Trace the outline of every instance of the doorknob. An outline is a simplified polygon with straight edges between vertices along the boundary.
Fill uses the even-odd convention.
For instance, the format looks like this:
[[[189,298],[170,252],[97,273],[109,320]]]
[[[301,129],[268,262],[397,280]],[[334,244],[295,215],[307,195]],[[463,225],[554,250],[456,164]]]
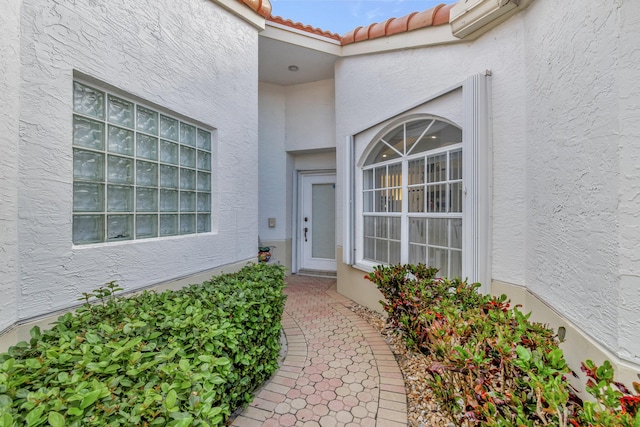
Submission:
[[[307,241],[307,235],[308,229],[306,226],[304,229],[304,237],[306,243]]]

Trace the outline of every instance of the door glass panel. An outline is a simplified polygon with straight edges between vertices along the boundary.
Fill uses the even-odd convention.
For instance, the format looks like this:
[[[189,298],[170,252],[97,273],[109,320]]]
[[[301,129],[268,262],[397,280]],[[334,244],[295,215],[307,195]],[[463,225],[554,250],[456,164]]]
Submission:
[[[335,185],[331,183],[326,184],[312,184],[312,228],[311,232],[312,240],[312,258],[335,259],[335,229]],[[331,230],[331,232],[326,231]]]

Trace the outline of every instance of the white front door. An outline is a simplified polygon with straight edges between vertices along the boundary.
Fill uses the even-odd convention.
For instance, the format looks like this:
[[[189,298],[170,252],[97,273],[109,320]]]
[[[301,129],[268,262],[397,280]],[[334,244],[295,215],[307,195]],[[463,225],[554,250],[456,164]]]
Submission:
[[[298,239],[300,251],[300,269],[331,271],[336,271],[335,218],[335,173],[328,174],[301,174],[299,228]]]

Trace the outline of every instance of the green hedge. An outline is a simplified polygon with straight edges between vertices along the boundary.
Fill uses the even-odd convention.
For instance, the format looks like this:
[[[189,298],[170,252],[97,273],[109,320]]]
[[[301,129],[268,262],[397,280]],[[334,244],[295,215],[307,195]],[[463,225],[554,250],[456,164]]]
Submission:
[[[222,426],[233,410],[249,402],[253,391],[276,370],[280,346],[281,316],[285,300],[283,267],[258,264],[246,267],[237,273],[219,276],[200,285],[192,285],[179,291],[147,292],[128,298],[115,297],[114,292],[120,289],[114,282],[90,294],[85,294],[85,298],[98,297],[99,303],[85,305],[74,314],[68,313],[60,317],[52,329],[44,332],[34,327],[31,342],[21,342],[0,356],[0,426],[127,426],[131,425],[168,426]]]

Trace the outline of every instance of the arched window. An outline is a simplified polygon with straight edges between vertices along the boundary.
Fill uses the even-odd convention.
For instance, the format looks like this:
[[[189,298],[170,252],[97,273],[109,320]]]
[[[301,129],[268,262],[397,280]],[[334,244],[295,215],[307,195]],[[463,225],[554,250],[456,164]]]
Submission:
[[[424,263],[439,269],[439,275],[450,277],[462,276],[462,130],[455,125],[434,117],[408,119],[373,140],[361,166],[362,216],[360,258],[365,261],[388,264],[405,263]]]

